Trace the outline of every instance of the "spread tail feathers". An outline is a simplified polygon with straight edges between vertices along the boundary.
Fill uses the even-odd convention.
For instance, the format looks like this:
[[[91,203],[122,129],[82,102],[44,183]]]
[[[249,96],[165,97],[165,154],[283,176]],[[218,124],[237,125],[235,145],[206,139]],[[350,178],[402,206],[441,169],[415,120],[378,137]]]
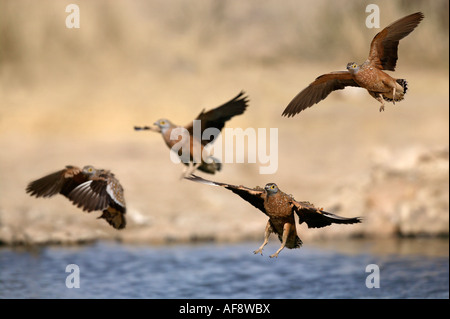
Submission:
[[[401,93],[397,93],[395,99],[396,102],[399,101],[403,100],[406,93],[408,89],[408,82],[404,79],[397,79],[396,82],[403,88],[403,92]],[[385,95],[387,94],[383,94],[383,99],[389,102],[393,102],[394,100],[391,93],[390,97]]]
[[[116,229],[121,229],[125,228],[126,224],[126,220],[124,215],[125,214],[111,207],[106,208],[108,209],[103,210],[102,215],[97,218],[100,219],[104,219],[112,226]]]

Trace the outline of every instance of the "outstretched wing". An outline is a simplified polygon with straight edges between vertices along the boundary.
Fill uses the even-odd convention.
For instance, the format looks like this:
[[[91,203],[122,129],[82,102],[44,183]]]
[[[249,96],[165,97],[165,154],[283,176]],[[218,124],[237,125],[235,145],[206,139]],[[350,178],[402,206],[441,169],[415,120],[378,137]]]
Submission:
[[[78,186],[69,193],[68,198],[76,205],[86,211],[103,210],[110,206],[112,206],[125,212],[125,203],[123,195],[123,189],[116,179],[106,178],[101,176],[101,177],[90,180]]]
[[[318,77],[307,87],[298,94],[288,105],[281,115],[290,117],[295,115],[326,98],[332,91],[343,89],[348,86],[360,87],[353,79],[351,75],[348,71],[336,71]]]
[[[398,57],[398,49],[399,41],[412,32],[418,25],[424,17],[423,13],[418,12],[402,18],[392,23],[377,34],[371,42],[368,60],[376,67],[382,70],[387,70],[394,71]]]
[[[84,210],[89,212],[97,210],[103,210],[107,208],[109,204],[110,199],[108,194],[106,190],[107,186],[107,181],[102,179],[103,180],[90,180],[80,185],[73,190],[67,197],[78,207]]]
[[[262,211],[262,212],[266,214],[265,208],[264,207],[264,203],[265,193],[263,189],[257,188],[253,189],[242,186],[237,186],[229,184],[211,181],[192,174],[191,176],[185,177],[185,179],[209,185],[216,186],[220,186],[225,188],[240,196],[243,199]]]
[[[360,217],[351,218],[347,218],[343,217],[330,213],[324,211],[315,207],[311,203],[307,202],[300,202],[293,200],[292,202],[294,211],[296,212],[299,218],[299,222],[301,225],[304,221],[307,224],[308,228],[319,228],[331,225],[332,224],[349,224],[360,223],[361,221]]]
[[[123,229],[126,225],[126,221],[125,217],[126,209],[122,186],[114,176],[101,174],[99,177],[88,181],[78,186],[69,194],[68,198],[76,205],[84,210],[89,212],[97,210],[102,210],[103,212],[99,218],[103,218],[112,226],[117,229]]]
[[[87,180],[86,178],[79,168],[74,166],[66,166],[66,168],[62,170],[52,173],[29,183],[25,191],[32,196],[41,197],[50,197],[60,193],[66,196],[76,187]]]
[[[237,96],[222,105],[215,108],[207,112],[203,111],[199,114],[195,120],[201,120],[201,134],[208,128],[216,128],[217,130],[212,136],[204,140],[202,138],[202,144],[205,145],[207,144],[217,137],[218,133],[224,128],[225,122],[229,120],[233,117],[244,113],[248,105],[248,97],[244,96],[245,92],[241,91]],[[185,127],[193,137],[193,123],[191,123]]]

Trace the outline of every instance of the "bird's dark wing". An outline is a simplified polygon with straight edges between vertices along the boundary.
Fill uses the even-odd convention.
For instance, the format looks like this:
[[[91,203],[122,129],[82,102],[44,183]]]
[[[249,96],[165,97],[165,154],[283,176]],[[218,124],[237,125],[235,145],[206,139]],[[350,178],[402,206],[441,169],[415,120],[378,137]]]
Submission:
[[[200,126],[202,135],[204,131],[209,128],[215,128],[218,130],[216,132],[204,140],[202,138],[202,144],[205,145],[207,144],[217,137],[218,133],[224,128],[225,122],[229,120],[233,117],[244,113],[248,105],[248,97],[243,95],[246,94],[242,91],[235,97],[229,101],[207,112],[203,111],[199,114],[195,120],[200,120]],[[193,137],[194,132],[193,123],[191,123],[185,127]]]
[[[288,105],[281,115],[290,117],[319,102],[327,97],[332,91],[343,89],[348,86],[360,87],[353,79],[351,75],[348,71],[336,71],[318,77],[307,87],[298,94]]]
[[[87,180],[86,178],[79,168],[74,166],[66,166],[66,168],[48,175],[29,183],[25,191],[32,196],[41,197],[50,197],[60,193],[66,196],[76,187]]]
[[[304,221],[307,224],[308,228],[319,228],[331,225],[332,224],[349,224],[360,223],[361,221],[360,217],[352,218],[347,218],[343,217],[330,213],[324,211],[315,207],[311,203],[307,202],[300,202],[293,200],[292,202],[294,211],[296,212],[299,218],[299,222],[301,225]]]
[[[107,186],[107,181],[103,179],[99,179],[95,180],[90,180],[86,182],[81,184],[74,189],[69,193],[68,198],[76,205],[86,211],[90,212],[96,210],[103,210],[107,208],[109,204],[110,199],[108,194],[106,190]]]
[[[89,212],[97,210],[102,210],[103,212],[99,218],[103,218],[112,226],[117,229],[123,229],[126,225],[126,221],[125,217],[126,209],[123,194],[123,188],[113,176],[101,176],[84,183],[75,188],[68,196],[73,203],[84,210]]]
[[[224,187],[229,190],[238,195],[243,199],[262,211],[262,212],[266,214],[264,206],[264,202],[265,194],[264,189],[260,188],[254,188],[256,189],[249,188],[242,186],[237,186],[224,183],[216,182],[204,179],[198,176],[192,174],[191,176],[185,177],[186,179],[197,182],[214,186],[219,186]]]
[[[382,70],[387,70],[394,71],[398,57],[398,49],[399,41],[413,31],[418,25],[424,17],[423,13],[418,12],[402,18],[392,23],[377,34],[371,42],[368,60],[376,67]]]

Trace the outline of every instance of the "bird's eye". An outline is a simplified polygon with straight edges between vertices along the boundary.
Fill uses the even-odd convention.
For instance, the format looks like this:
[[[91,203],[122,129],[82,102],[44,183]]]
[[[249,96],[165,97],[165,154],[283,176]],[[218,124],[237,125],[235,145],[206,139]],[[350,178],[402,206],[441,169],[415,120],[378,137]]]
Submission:
[[[88,172],[91,172],[89,173],[93,172],[93,168],[90,167],[88,170]]]
[[[161,126],[162,125],[165,125],[166,124],[165,121],[160,121]]]
[[[274,189],[275,189],[275,185],[273,185],[269,188]]]
[[[352,67],[355,68],[358,66],[355,64],[354,63]]]

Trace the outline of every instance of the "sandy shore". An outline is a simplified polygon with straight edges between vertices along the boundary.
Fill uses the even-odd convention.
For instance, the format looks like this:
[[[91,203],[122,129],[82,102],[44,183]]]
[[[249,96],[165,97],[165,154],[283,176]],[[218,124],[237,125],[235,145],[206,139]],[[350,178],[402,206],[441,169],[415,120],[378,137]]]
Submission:
[[[227,190],[179,180],[183,165],[171,163],[167,149],[160,136],[151,132],[134,132],[133,125],[151,124],[162,110],[153,110],[154,115],[140,118],[139,111],[126,112],[126,106],[117,107],[110,127],[95,134],[95,121],[84,123],[81,130],[75,131],[71,126],[76,125],[78,118],[87,117],[87,110],[70,121],[67,129],[52,119],[47,127],[50,131],[61,130],[61,134],[34,133],[26,126],[23,133],[13,123],[14,119],[32,120],[21,115],[21,110],[10,109],[7,114],[10,118],[0,138],[0,146],[4,151],[0,160],[0,241],[4,244],[78,243],[100,239],[118,240],[128,242],[164,243],[198,241],[236,241],[262,238],[267,217]],[[270,101],[272,92],[265,93],[252,87],[248,90],[251,100],[247,113],[229,122],[229,126],[254,127],[260,119],[262,128],[278,127],[278,169],[275,174],[267,175],[258,174],[261,163],[224,164],[223,171],[213,176],[202,174],[205,178],[251,187],[276,181],[280,188],[300,200],[307,200],[331,212],[344,216],[363,216],[363,224],[349,226],[341,225],[320,229],[308,229],[302,224],[298,229],[301,239],[340,236],[385,236],[448,235],[448,137],[443,134],[448,127],[448,103],[445,90],[439,91],[434,103],[424,106],[427,92],[412,91],[408,99],[394,107],[389,105],[386,112],[379,114],[376,101],[365,95],[337,94],[321,105],[305,112],[293,119],[286,119],[279,116],[281,108],[263,101]],[[68,164],[82,166],[88,164],[112,170],[124,186],[127,205],[128,228],[118,232],[104,222],[96,219],[99,213],[84,214],[62,196],[46,199],[32,198],[24,193],[27,183]],[[34,113],[33,123],[45,122],[46,107],[42,106],[36,109],[26,108],[28,114]],[[222,95],[205,105],[191,108],[190,114],[197,114],[197,110],[208,105],[216,105],[234,95],[235,91]],[[173,114],[174,121],[183,123],[189,112],[185,111],[182,115]],[[412,83],[420,84],[421,79],[412,77]],[[168,109],[164,112],[169,117],[172,112]],[[94,116],[101,112],[93,108]]]

